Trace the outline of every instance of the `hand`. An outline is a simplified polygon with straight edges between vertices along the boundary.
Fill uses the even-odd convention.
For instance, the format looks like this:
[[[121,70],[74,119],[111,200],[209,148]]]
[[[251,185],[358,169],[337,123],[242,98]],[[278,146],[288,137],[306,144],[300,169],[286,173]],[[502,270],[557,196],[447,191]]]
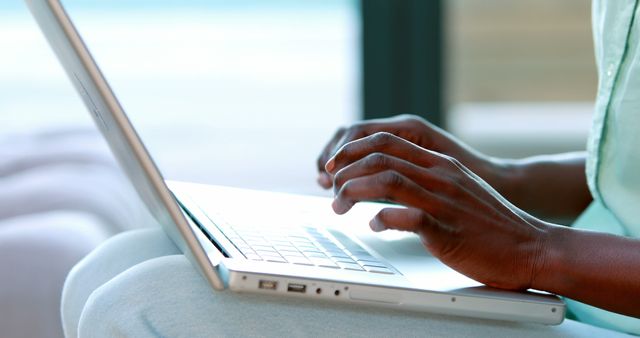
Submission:
[[[547,225],[513,206],[503,198],[485,182],[454,158],[429,150],[389,133],[377,133],[345,144],[326,164],[326,171],[334,177],[335,199],[333,205],[334,211],[339,214],[345,213],[357,202],[382,200],[397,203],[407,208],[387,208],[380,211],[369,224],[373,230],[395,229],[417,233],[428,250],[450,267],[480,282],[495,287],[520,290],[530,288],[543,262],[547,235]]]
[[[455,139],[453,136],[417,116],[409,115],[401,115],[392,118],[372,120],[357,123],[347,128],[340,128],[326,146],[318,158],[317,167],[319,172],[318,183],[326,189],[331,188],[333,180],[330,174],[325,171],[325,163],[343,146],[349,142],[381,132],[391,133],[421,147],[454,157],[495,187],[500,181],[501,167],[490,158],[481,154]]]

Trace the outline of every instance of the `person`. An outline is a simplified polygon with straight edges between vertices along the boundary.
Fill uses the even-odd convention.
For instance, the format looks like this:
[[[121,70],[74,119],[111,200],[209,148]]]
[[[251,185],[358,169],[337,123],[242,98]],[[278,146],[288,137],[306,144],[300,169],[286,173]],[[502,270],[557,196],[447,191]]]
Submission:
[[[318,164],[320,185],[335,189],[334,211],[342,215],[359,201],[384,200],[407,207],[383,210],[370,221],[372,231],[395,229],[418,233],[427,250],[458,271],[488,285],[508,289],[536,288],[565,296],[571,314],[581,322],[640,335],[640,211],[640,137],[635,128],[640,124],[638,92],[640,88],[640,27],[637,23],[639,0],[593,1],[593,28],[599,80],[593,126],[586,153],[536,157],[522,160],[503,160],[485,156],[419,117],[407,116],[364,122],[339,130],[321,154]],[[212,291],[161,232],[121,234],[77,265],[67,279],[63,299],[63,320],[68,337],[117,334],[125,336],[292,335],[354,335],[395,336],[423,334],[425,329],[433,336],[468,335],[480,336],[577,335],[605,336],[615,333],[586,327],[574,320],[555,328],[494,323],[313,303]],[[578,217],[571,227],[552,224],[548,219]]]

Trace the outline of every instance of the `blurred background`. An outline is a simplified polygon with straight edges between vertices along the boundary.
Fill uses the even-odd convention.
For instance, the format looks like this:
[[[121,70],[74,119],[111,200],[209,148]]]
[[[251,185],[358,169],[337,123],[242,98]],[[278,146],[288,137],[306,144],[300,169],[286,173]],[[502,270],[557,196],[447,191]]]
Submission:
[[[556,1],[459,0],[441,1],[403,0],[311,0],[163,1],[139,0],[93,1],[66,0],[65,5],[113,87],[167,177],[238,186],[316,193],[314,158],[337,127],[359,119],[413,113],[427,117],[483,151],[498,156],[516,157],[584,148],[597,83],[590,30],[590,3],[578,0]],[[8,0],[0,3],[0,43],[5,47],[0,55],[0,133],[75,125],[91,126],[90,118],[22,1]]]

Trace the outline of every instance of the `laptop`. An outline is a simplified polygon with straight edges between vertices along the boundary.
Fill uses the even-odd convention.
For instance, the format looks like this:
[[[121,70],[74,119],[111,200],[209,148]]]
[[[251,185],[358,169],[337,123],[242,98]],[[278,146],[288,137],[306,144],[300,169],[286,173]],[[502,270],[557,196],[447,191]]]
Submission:
[[[34,17],[119,162],[145,204],[168,235],[214,289],[267,294],[289,297],[301,297],[319,301],[342,302],[391,308],[489,319],[538,323],[552,325],[562,323],[565,313],[565,304],[557,296],[537,291],[517,292],[494,289],[482,285],[447,267],[429,254],[415,234],[390,231],[377,235],[368,229],[368,220],[386,204],[360,202],[347,216],[336,216],[330,208],[331,198],[296,195],[181,182],[165,181],[59,0],[26,0]]]

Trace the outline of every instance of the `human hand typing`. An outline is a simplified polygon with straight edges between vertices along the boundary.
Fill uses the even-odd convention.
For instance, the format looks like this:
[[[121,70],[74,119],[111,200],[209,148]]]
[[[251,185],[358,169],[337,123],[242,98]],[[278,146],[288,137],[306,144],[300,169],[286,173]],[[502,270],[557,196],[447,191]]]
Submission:
[[[426,248],[448,266],[474,279],[491,286],[508,289],[525,289],[530,288],[545,257],[547,233],[547,225],[513,206],[504,199],[484,181],[453,157],[423,148],[415,143],[389,133],[376,133],[344,144],[326,164],[326,173],[332,177],[335,194],[333,206],[336,213],[343,214],[349,211],[353,205],[361,201],[388,201],[402,205],[407,208],[385,208],[370,221],[371,228],[375,231],[394,229],[414,232],[419,235]]]
[[[341,147],[350,142],[381,132],[386,132],[397,136],[421,147],[454,157],[477,174],[494,186],[500,182],[503,175],[504,169],[499,162],[474,150],[451,135],[418,116],[412,115],[401,115],[396,117],[358,122],[348,127],[340,128],[326,145],[317,160],[318,176],[318,183],[327,190],[333,185],[332,175],[325,170],[325,164]]]

